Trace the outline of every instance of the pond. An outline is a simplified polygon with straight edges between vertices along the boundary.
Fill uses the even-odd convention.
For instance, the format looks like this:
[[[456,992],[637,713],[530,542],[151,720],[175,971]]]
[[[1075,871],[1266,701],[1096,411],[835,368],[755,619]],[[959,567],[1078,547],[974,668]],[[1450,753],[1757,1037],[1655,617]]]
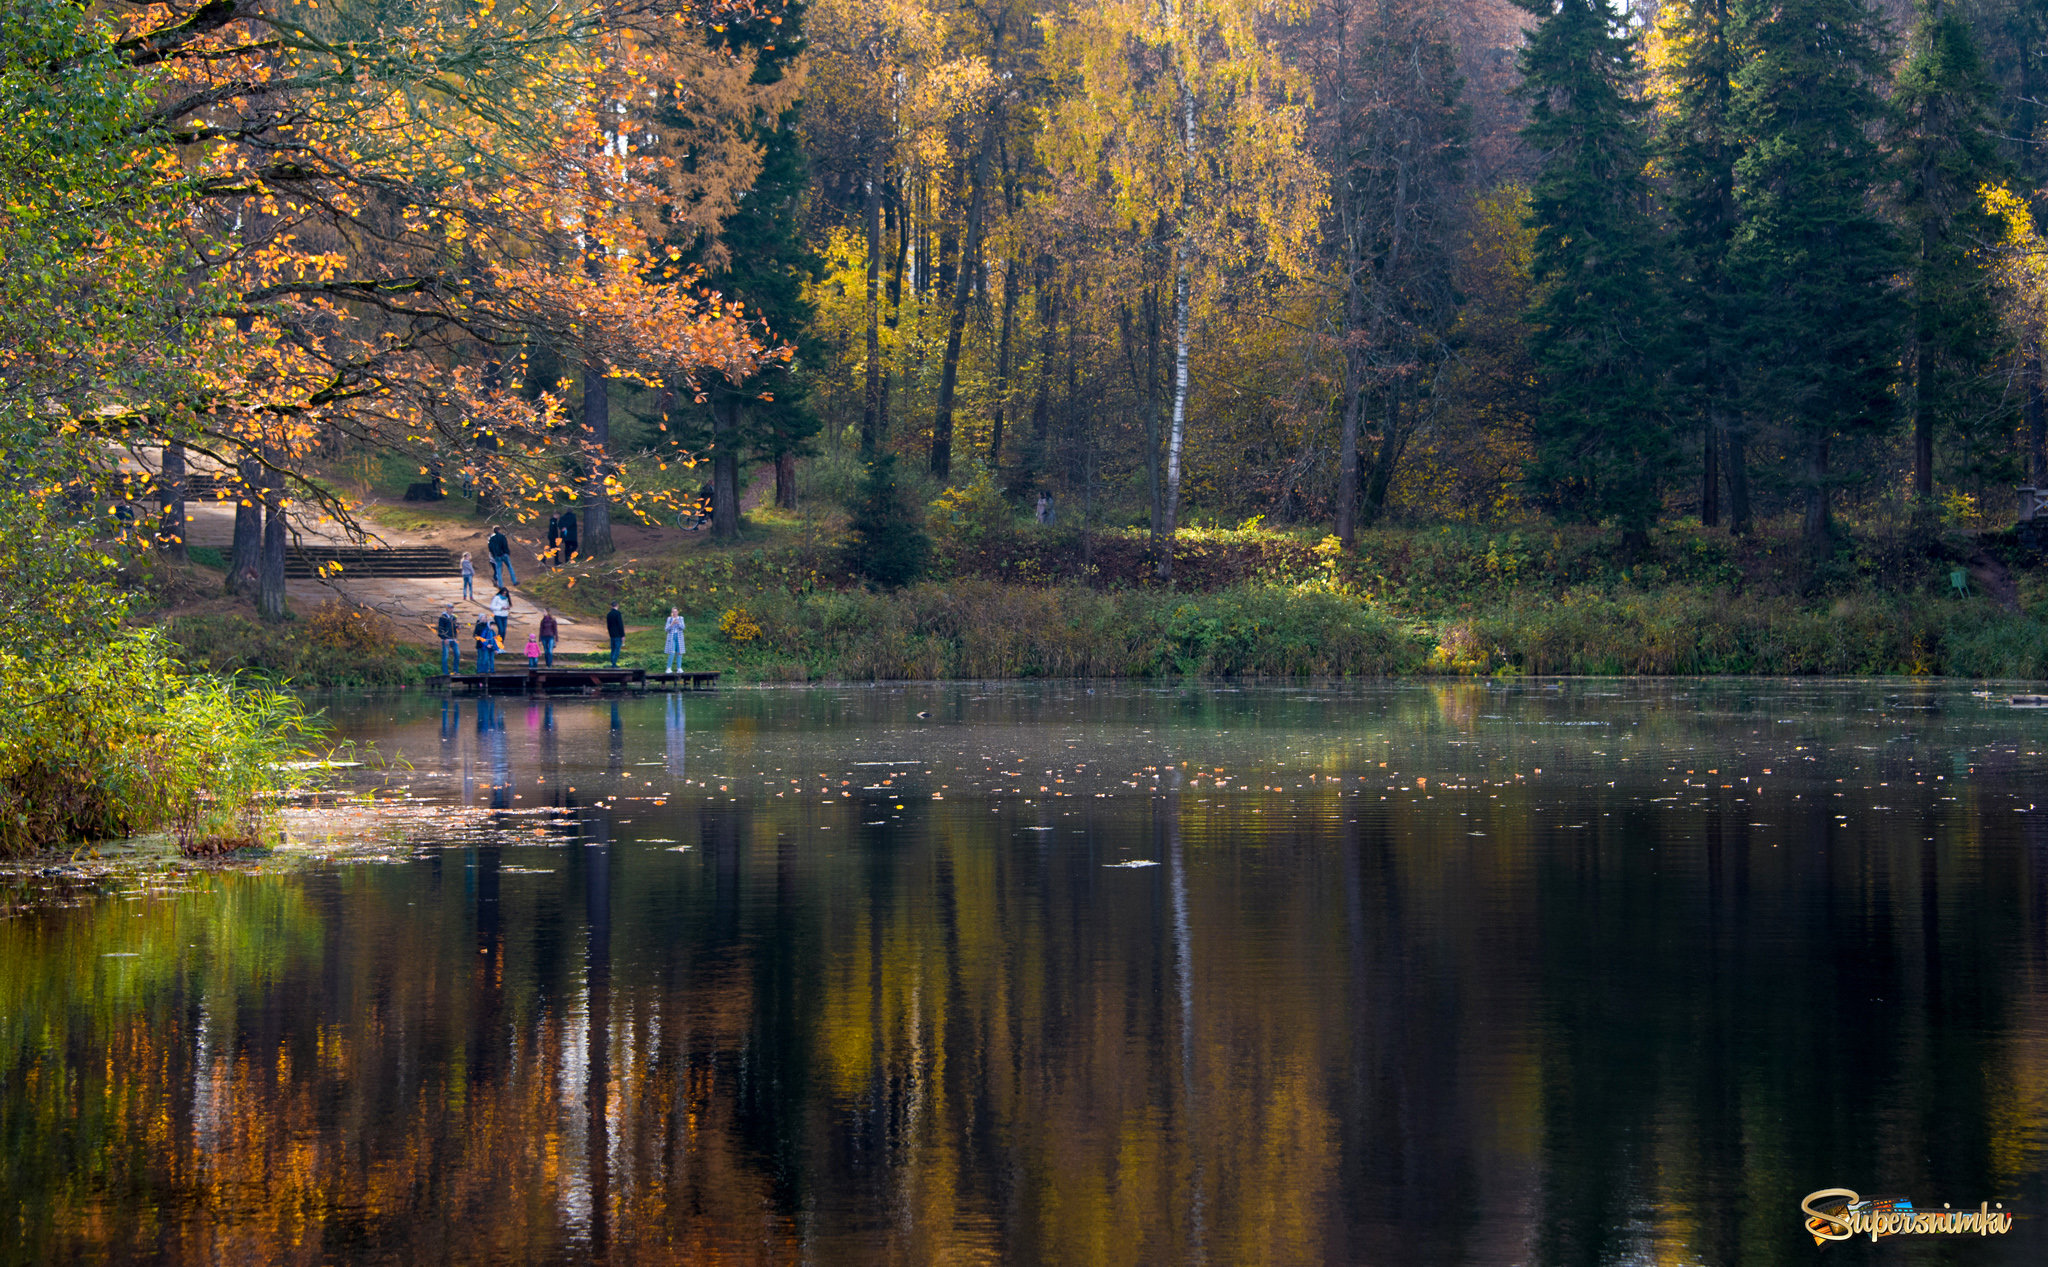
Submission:
[[[1815,1261],[1799,1202],[1823,1188],[2017,1216],[2008,1234],[1853,1240],[1817,1251],[1833,1262],[2039,1262],[2048,1251],[2048,784],[2048,719],[1955,684],[1579,681],[1542,683],[821,688],[555,703],[402,697],[332,704],[340,732],[377,752],[351,787],[290,811],[291,844],[251,863],[11,880],[0,930],[0,1260],[22,1262],[809,1262],[1766,1264]]]

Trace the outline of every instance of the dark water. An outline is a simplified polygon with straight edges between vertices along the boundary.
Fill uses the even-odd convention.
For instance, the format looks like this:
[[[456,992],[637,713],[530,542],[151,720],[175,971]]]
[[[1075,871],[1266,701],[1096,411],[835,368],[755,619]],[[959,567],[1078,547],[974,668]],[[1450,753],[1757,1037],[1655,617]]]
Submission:
[[[0,934],[0,1258],[18,1262],[506,1262],[1591,1263],[2038,1262],[2048,1256],[2048,789],[2041,780],[2047,714],[2012,711],[1959,687],[1761,683],[1575,684],[1209,689],[970,687],[798,691],[544,705],[411,699],[336,707],[344,731],[405,764],[359,777],[374,803],[292,814],[313,858],[77,885],[16,879]],[[2017,1212],[2011,1234],[1816,1245],[1800,1228],[1800,1198],[1827,1187]]]

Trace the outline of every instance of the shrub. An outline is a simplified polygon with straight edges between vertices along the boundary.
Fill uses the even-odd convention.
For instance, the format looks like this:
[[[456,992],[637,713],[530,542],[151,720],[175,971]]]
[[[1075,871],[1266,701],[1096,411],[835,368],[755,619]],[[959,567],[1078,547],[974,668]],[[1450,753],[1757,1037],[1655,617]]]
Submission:
[[[930,541],[922,527],[917,506],[897,476],[895,455],[883,454],[870,465],[851,523],[852,541],[849,550],[849,570],[883,588],[897,588],[915,581],[924,571],[930,552]]]
[[[121,634],[89,656],[33,659],[0,654],[0,855],[169,828],[189,853],[211,852],[256,842],[282,772],[279,765],[317,732],[295,701],[281,693],[239,688],[214,678],[185,676],[156,631],[140,630]]]
[[[359,687],[392,686],[423,681],[438,669],[434,651],[398,642],[387,618],[375,615],[353,616],[350,609],[329,602],[302,620],[280,626],[266,625],[239,615],[190,615],[166,620],[164,628],[181,660],[195,670],[228,675],[245,674],[302,687]]]

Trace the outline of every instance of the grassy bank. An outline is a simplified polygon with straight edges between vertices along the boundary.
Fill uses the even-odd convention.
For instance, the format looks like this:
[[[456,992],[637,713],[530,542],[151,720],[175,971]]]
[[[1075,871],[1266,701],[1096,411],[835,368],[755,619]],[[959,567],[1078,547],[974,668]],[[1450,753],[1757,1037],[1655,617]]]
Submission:
[[[304,689],[375,689],[423,683],[440,670],[434,650],[400,641],[390,622],[380,615],[330,602],[285,625],[272,627],[241,613],[210,613],[175,616],[161,622],[183,663],[192,670]]]
[[[1967,678],[2048,678],[2048,579],[2014,543],[1996,538],[1853,537],[1832,559],[1811,560],[1793,540],[1670,530],[1632,553],[1598,530],[1371,532],[1352,556],[1312,537],[1249,530],[1183,534],[1173,588],[1152,585],[1141,533],[1015,532],[972,542],[939,542],[945,576],[890,592],[866,592],[817,541],[769,537],[538,581],[548,600],[594,614],[616,599],[633,620],[652,622],[677,603],[690,619],[690,666],[722,669],[738,680],[890,680],[894,678],[1161,678],[1165,675],[1393,675],[1401,673],[1772,673],[1838,675],[1939,673]],[[1950,574],[1989,564],[2020,610],[1987,596],[1974,578],[1970,598],[1957,598]],[[658,663],[659,636],[637,635],[626,644],[630,663]]]
[[[542,580],[534,587],[552,601],[593,614],[615,599],[634,621],[656,621],[673,602],[691,619],[691,665],[756,680],[1172,676],[1176,675],[1623,674],[1939,675],[2048,678],[2048,577],[2009,539],[1958,536],[1934,541],[1866,532],[1818,562],[1784,536],[1733,542],[1723,534],[1671,529],[1629,553],[1614,536],[1594,530],[1511,532],[1388,530],[1365,534],[1354,554],[1311,536],[1254,530],[1184,533],[1176,554],[1176,586],[1151,585],[1142,533],[1008,532],[937,544],[944,576],[884,594],[860,589],[829,545],[790,534]],[[1956,597],[1950,573],[1989,568],[2007,590],[2001,603],[1972,578],[1970,598]],[[629,661],[658,663],[658,634],[629,639]]]
[[[841,534],[790,518],[768,518],[730,546],[692,537],[673,549],[530,577],[529,595],[590,620],[618,600],[632,623],[657,627],[672,603],[689,617],[690,668],[720,670],[736,682],[939,678],[1599,674],[1939,675],[2048,678],[2048,569],[2006,537],[1918,537],[1876,529],[1851,532],[1833,557],[1814,561],[1788,532],[1737,542],[1723,534],[1670,528],[1627,551],[1615,535],[1592,529],[1369,531],[1349,554],[1324,536],[1261,529],[1184,531],[1177,542],[1174,586],[1156,584],[1142,531],[1077,532],[935,518],[930,579],[895,591],[872,592],[847,572]],[[422,683],[438,669],[433,648],[409,643],[383,618],[329,604],[273,629],[234,611],[184,615],[162,622],[188,665],[309,688],[381,688]],[[622,663],[658,668],[663,661],[658,628],[630,636]],[[1950,576],[1974,571],[1969,598],[1957,597]]]

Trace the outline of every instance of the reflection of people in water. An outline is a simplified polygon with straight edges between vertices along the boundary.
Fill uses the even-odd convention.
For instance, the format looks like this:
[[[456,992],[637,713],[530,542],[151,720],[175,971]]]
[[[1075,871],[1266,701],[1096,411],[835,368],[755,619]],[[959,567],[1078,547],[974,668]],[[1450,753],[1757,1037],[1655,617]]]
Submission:
[[[541,773],[546,780],[553,794],[552,803],[559,805],[561,786],[556,728],[552,702],[542,704],[542,716],[538,747]]]
[[[445,751],[452,751],[460,721],[461,709],[460,702],[452,698],[444,698],[442,702],[441,723],[441,738]]]
[[[683,699],[680,694],[671,692],[666,698],[666,769],[672,779],[682,780],[685,776],[686,718]]]
[[[609,733],[608,773],[615,777],[621,776],[623,772],[623,735],[620,706],[616,700],[610,704]]]
[[[479,697],[477,729],[480,744],[485,750],[491,769],[491,809],[510,809],[511,782],[505,720],[497,700],[487,694]]]

